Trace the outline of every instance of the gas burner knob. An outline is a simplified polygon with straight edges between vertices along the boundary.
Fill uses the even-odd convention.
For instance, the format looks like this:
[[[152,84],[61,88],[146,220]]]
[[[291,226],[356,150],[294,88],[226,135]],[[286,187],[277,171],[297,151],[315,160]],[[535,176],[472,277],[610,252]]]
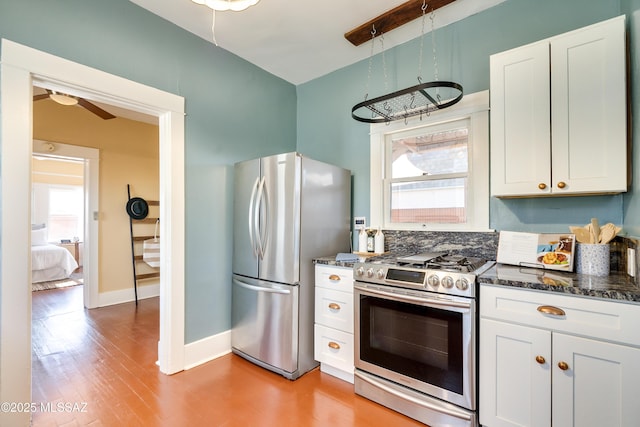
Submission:
[[[470,284],[469,285],[469,281],[465,278],[461,278],[461,279],[456,280],[455,285],[457,289],[464,291],[468,289]]]
[[[356,276],[363,276],[364,274],[364,268],[362,267],[358,267],[355,271]]]
[[[376,273],[376,277],[379,279],[383,279],[385,275],[384,270],[382,269],[378,269]]]
[[[449,289],[453,287],[454,285],[454,281],[451,276],[446,276],[442,279],[441,283],[444,288]]]
[[[436,288],[439,286],[440,282],[439,278],[437,275],[433,274],[428,277],[428,284],[434,288]]]
[[[369,278],[373,277],[374,273],[374,272],[373,268],[369,268],[366,273]]]

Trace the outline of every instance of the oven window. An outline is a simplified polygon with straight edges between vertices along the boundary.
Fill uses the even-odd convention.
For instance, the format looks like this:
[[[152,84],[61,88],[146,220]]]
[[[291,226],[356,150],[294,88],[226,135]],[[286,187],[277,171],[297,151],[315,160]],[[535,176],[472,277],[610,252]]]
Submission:
[[[454,312],[361,295],[360,300],[360,359],[384,368],[459,394],[463,394],[463,318],[461,313]]]

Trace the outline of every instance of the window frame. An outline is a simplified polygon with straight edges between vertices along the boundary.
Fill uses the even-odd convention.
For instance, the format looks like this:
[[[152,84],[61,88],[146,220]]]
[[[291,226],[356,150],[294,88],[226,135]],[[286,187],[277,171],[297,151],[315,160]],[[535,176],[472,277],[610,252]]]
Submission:
[[[383,123],[370,125],[371,156],[370,167],[370,213],[372,226],[380,226],[384,229],[391,230],[454,231],[489,231],[489,204],[490,200],[489,185],[489,90],[466,95],[458,104],[443,110],[433,112],[427,117],[414,117],[405,121],[400,120],[387,124]],[[422,128],[439,125],[465,119],[469,120],[469,135],[468,139],[469,163],[467,193],[465,208],[467,212],[467,221],[463,223],[391,223],[390,218],[390,191],[386,187],[386,175],[387,141],[400,134],[413,132]]]

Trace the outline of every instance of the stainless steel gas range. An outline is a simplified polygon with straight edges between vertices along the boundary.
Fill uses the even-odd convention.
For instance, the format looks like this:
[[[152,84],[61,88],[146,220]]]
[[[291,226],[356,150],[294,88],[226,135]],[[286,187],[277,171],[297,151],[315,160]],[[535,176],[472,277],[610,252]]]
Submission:
[[[477,276],[493,265],[492,261],[443,253],[423,253],[407,256],[385,256],[372,258],[368,261],[354,264],[355,322],[355,389],[356,393],[431,426],[477,426],[477,355],[476,342],[478,321],[476,308]]]

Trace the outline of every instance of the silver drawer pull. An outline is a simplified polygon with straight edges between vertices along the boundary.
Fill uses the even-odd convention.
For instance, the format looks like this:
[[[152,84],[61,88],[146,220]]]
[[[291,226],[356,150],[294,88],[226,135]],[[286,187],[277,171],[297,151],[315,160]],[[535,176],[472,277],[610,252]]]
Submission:
[[[336,303],[330,303],[328,306],[329,309],[334,310],[340,310],[340,305]]]

